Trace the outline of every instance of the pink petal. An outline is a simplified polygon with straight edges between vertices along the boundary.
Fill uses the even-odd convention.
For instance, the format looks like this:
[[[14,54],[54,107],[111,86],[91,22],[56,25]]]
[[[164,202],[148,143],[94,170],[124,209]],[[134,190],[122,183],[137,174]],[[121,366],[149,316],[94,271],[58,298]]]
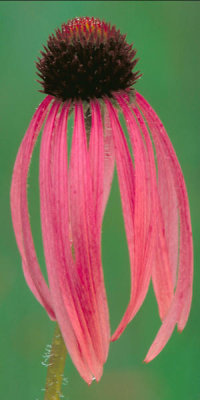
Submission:
[[[152,276],[153,285],[158,305],[160,318],[163,320],[167,313],[171,304],[174,295],[173,288],[174,288],[171,267],[169,258],[169,254],[167,246],[165,229],[163,216],[159,198],[158,198],[157,221],[157,241],[155,249],[155,257],[153,265]]]
[[[104,214],[106,206],[109,196],[111,188],[111,186],[113,178],[115,161],[114,148],[112,129],[110,123],[110,121],[107,109],[105,107],[104,114],[104,176],[103,203],[103,214]]]
[[[49,105],[52,99],[50,96],[47,96],[38,108],[34,115],[24,138],[19,149],[14,168],[11,189],[11,209],[13,225],[17,243],[22,259],[22,264],[25,277],[28,285],[37,299],[45,308],[51,319],[55,319],[52,303],[48,287],[44,279],[39,266],[34,246],[31,230],[29,218],[27,196],[27,179],[31,158],[35,143],[45,118],[48,111]]]
[[[92,180],[92,189],[94,202],[95,214],[96,221],[97,227],[101,227],[102,211],[102,205],[104,185],[103,186],[104,170],[104,148],[103,127],[101,119],[101,116],[99,104],[97,102],[92,101],[91,104],[92,122],[91,127],[89,147],[89,156],[91,172]],[[101,232],[98,233],[101,234]]]
[[[87,339],[84,326],[82,326],[81,314],[78,309],[76,290],[76,281],[73,282],[74,272],[74,264],[72,256],[69,238],[68,211],[68,206],[67,156],[66,128],[69,106],[63,107],[58,120],[59,103],[55,102],[52,107],[45,125],[41,143],[40,162],[40,181],[41,215],[44,248],[50,287],[56,316],[69,353],[80,374],[86,382],[91,383],[93,378],[93,374],[90,367],[93,361],[90,354],[91,348],[91,344]]]
[[[139,309],[146,295],[151,274],[152,256],[155,243],[155,234],[152,228],[156,211],[155,204],[156,198],[155,194],[156,186],[156,178],[154,161],[152,148],[148,134],[147,136],[148,142],[147,143],[150,148],[150,159],[151,163],[149,163],[149,155],[145,148],[141,133],[132,113],[122,96],[117,95],[116,97],[122,109],[127,125],[131,141],[134,157],[134,178],[134,183],[132,205],[131,213],[127,213],[126,206],[127,200],[123,199],[125,191],[121,186],[121,195],[129,252],[131,269],[131,294],[130,301],[124,316],[118,328],[112,337],[112,340],[116,340]],[[150,190],[150,186],[147,184],[150,177],[153,188]],[[120,180],[125,178],[119,178],[119,185],[121,185]],[[132,225],[129,224],[131,219]]]
[[[109,343],[108,336],[109,326],[107,304],[103,279],[103,275],[101,263],[101,248],[100,233],[101,229],[98,209],[102,210],[101,203],[98,207],[95,200],[100,193],[102,199],[102,183],[103,173],[97,176],[95,182],[92,179],[89,156],[87,146],[82,104],[75,105],[75,118],[70,163],[70,209],[72,232],[72,236],[78,283],[80,286],[79,300],[82,306],[93,345],[97,356],[101,364],[104,363],[108,350]],[[97,135],[93,142],[97,143],[92,147],[96,156],[92,156],[91,160],[97,156],[102,166],[103,149],[98,150],[95,146],[103,144],[102,138],[97,140]],[[96,118],[93,108],[93,126],[98,123],[98,127],[92,133],[102,135],[101,121],[98,112],[96,112]],[[92,168],[97,167],[96,160]]]
[[[155,228],[154,226],[157,208],[156,187],[156,172],[152,145],[148,133],[145,129],[142,119],[139,119],[140,115],[135,107],[135,113],[138,118],[137,123],[128,105],[121,95],[116,97],[122,109],[127,125],[132,147],[134,159],[135,173],[135,208],[134,213],[135,233],[140,231],[140,238],[142,238],[143,242],[138,240],[138,235],[135,234],[135,246],[135,262],[138,273],[137,286],[137,290],[135,294],[133,292],[133,299],[129,309],[132,309],[129,321],[133,318],[140,307],[146,295],[152,270],[152,258],[154,254],[155,240]],[[144,140],[141,138],[143,133]]]
[[[153,264],[152,275],[155,293],[156,295],[161,319],[163,319],[169,308],[173,298],[173,286],[172,273],[168,250],[166,240],[164,223],[160,201],[159,192],[159,186],[157,186],[154,158],[153,150],[151,140],[146,126],[145,125],[143,118],[139,110],[134,105],[132,108],[137,118],[147,146],[147,152],[150,158],[148,167],[147,162],[145,163],[148,169],[152,168],[150,178],[148,181],[150,188],[150,195],[152,195],[152,205],[153,209],[150,208],[151,216],[151,225],[154,231],[155,240],[154,245],[149,246],[152,254],[148,261]],[[147,244],[150,244],[149,239]],[[159,172],[159,179],[160,177],[160,170]],[[164,181],[164,176],[162,176],[162,177]],[[171,207],[172,203],[170,203]]]
[[[98,208],[97,215],[100,212],[100,218],[102,218],[105,211],[106,205],[109,197],[114,171],[114,165],[115,161],[114,154],[114,145],[113,141],[112,130],[107,110],[104,108],[104,128],[101,120],[101,112],[97,102],[91,102],[91,106],[93,118],[92,117],[93,122],[91,128],[89,148],[90,161],[93,185],[93,192],[95,184],[98,192],[94,193],[96,206]],[[97,187],[97,182],[101,182],[101,187]],[[101,128],[101,133],[99,134],[95,133]],[[103,206],[102,203],[102,195],[103,197]],[[100,179],[96,180],[98,176]],[[96,154],[94,153],[96,148]],[[100,206],[102,208],[100,211]]]
[[[148,362],[157,356],[169,339],[172,333],[176,323],[178,323],[179,330],[183,329],[187,321],[190,309],[192,294],[193,264],[193,253],[192,236],[190,216],[189,206],[186,188],[183,175],[173,147],[162,124],[154,110],[151,107],[141,95],[137,93],[136,97],[137,102],[140,107],[149,126],[155,145],[156,151],[162,159],[164,158],[168,160],[168,167],[165,172],[165,174],[170,174],[170,180],[173,176],[173,187],[176,192],[178,203],[180,219],[180,237],[179,260],[179,265],[177,285],[174,299],[167,315],[146,357],[145,361]]]
[[[105,141],[109,142],[111,150],[111,140],[108,139],[107,135],[104,136],[100,107],[97,101],[91,102],[92,122],[89,149],[89,156],[92,180],[92,188],[94,203],[94,214],[96,230],[99,228],[99,232],[96,232],[98,239],[97,247],[98,255],[98,267],[100,275],[101,287],[100,295],[98,301],[100,324],[102,328],[102,342],[108,344],[110,340],[110,329],[108,307],[106,294],[104,284],[103,270],[101,260],[101,238],[102,220],[105,204],[105,191],[107,197],[109,194],[109,188],[111,184],[113,163],[112,152],[110,153],[110,161],[105,160]],[[105,345],[103,361],[105,362],[108,354],[108,345]],[[105,173],[108,172],[109,177],[105,178]]]
[[[119,122],[117,114],[110,101],[107,99],[105,101],[109,116],[112,129],[115,149],[115,154],[118,177],[121,196],[122,205],[124,216],[126,232],[128,240],[130,262],[133,266],[134,258],[134,199],[135,201],[134,174],[133,165],[125,137]],[[126,313],[126,319],[123,318],[122,322],[120,325],[120,330],[118,329],[113,336],[111,340],[114,340],[121,334],[128,322],[128,318],[131,315]]]
[[[175,287],[177,279],[178,255],[179,228],[179,221],[178,202],[175,188],[173,175],[168,167],[168,160],[162,151],[157,151],[158,178],[158,189],[160,205],[160,211],[162,215],[163,223],[163,228],[166,244],[171,271],[173,283],[173,287]]]
[[[87,318],[87,310],[85,313],[85,308],[84,293],[81,297],[80,291],[83,289],[80,286],[80,279],[72,255],[72,250],[70,241],[69,224],[68,184],[67,157],[66,126],[64,126],[60,132],[62,133],[56,136],[55,139],[52,168],[53,187],[52,192],[55,196],[55,203],[53,200],[53,208],[55,211],[55,232],[57,236],[57,256],[59,260],[57,272],[58,279],[60,279],[60,288],[63,301],[78,341],[80,350],[81,350],[84,367],[88,365],[93,377],[94,375],[98,381],[102,373],[102,368],[96,356],[88,327]],[[69,338],[65,328],[66,320],[64,313],[61,316],[61,323],[63,323],[63,332],[66,333],[65,337],[66,344],[68,347]],[[80,368],[80,360],[77,366],[77,361],[74,362],[82,375],[82,367]],[[74,350],[73,348],[72,358],[74,361]],[[80,302],[80,298],[84,299],[82,303]]]

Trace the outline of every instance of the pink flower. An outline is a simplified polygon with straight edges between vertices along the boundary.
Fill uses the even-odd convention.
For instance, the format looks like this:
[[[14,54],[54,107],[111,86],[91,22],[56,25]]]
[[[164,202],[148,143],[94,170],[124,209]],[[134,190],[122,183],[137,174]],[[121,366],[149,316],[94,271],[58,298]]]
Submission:
[[[188,199],[183,175],[173,147],[158,116],[144,98],[130,88],[138,77],[138,73],[133,73],[135,51],[126,43],[125,38],[113,27],[92,17],[71,20],[51,37],[37,65],[42,79],[43,90],[48,94],[36,111],[20,147],[14,167],[11,190],[11,205],[13,225],[27,283],[34,295],[46,310],[50,318],[58,321],[66,346],[77,369],[85,381],[89,383],[95,378],[99,381],[108,353],[110,340],[117,340],[128,324],[135,316],[143,302],[148,290],[150,279],[152,279],[162,325],[145,359],[147,363],[158,355],[169,339],[176,324],[181,332],[187,321],[191,305],[193,265],[192,237]],[[103,216],[110,191],[115,164],[117,170],[125,228],[130,258],[131,282],[130,302],[115,333],[110,337],[109,315],[103,276],[101,253],[101,233]],[[44,123],[40,152],[40,171],[39,176],[42,231],[49,287],[42,276],[35,251],[29,218],[27,195],[27,179],[33,148]],[[74,112],[73,136],[68,165],[67,135],[69,115]],[[119,120],[118,112],[124,116],[131,145],[131,152]]]

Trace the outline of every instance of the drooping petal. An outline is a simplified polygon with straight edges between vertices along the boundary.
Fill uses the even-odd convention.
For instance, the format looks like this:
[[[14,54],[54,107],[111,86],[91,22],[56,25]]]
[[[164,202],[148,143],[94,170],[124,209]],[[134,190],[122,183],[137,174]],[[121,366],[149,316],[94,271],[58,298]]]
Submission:
[[[163,158],[161,153],[157,151],[158,177],[158,189],[161,209],[164,226],[165,237],[167,246],[169,260],[173,282],[173,285],[175,289],[177,278],[178,257],[179,237],[179,219],[178,204],[177,195],[175,189],[173,176],[170,170],[169,170],[167,175],[165,172],[168,168],[168,162],[167,158]]]
[[[107,108],[103,109],[103,121],[101,121],[101,112],[100,108],[97,103],[91,102],[92,118],[92,122],[90,138],[89,149],[91,169],[93,185],[93,192],[94,190],[94,184],[96,187],[95,198],[96,206],[99,209],[97,213],[98,215],[100,211],[100,219],[103,217],[108,199],[110,193],[114,170],[115,157],[114,156],[114,147],[112,131],[109,118]],[[101,181],[101,186],[97,187],[97,181],[99,185]],[[103,206],[102,201],[101,196],[103,196]],[[99,129],[102,131],[99,134]],[[96,154],[94,153],[96,148]]]
[[[40,156],[40,186],[41,208],[41,215],[43,239],[50,289],[54,305],[55,312],[62,334],[71,357],[80,374],[86,382],[91,383],[94,374],[91,372],[92,364],[90,350],[92,346],[87,338],[81,318],[82,317],[80,309],[77,303],[76,283],[74,275],[74,264],[71,251],[69,236],[68,213],[68,192],[67,169],[67,150],[66,133],[67,119],[69,107],[63,106],[59,117],[58,111],[60,104],[55,102],[51,109],[45,125],[42,137]]]
[[[168,249],[167,245],[165,228],[163,215],[160,202],[160,198],[158,196],[157,221],[157,234],[155,250],[155,258],[153,264],[152,275],[152,279],[154,290],[156,297],[159,310],[159,314],[162,321],[167,313],[173,299],[174,294],[173,287],[174,289],[173,279]]]
[[[133,104],[132,108],[137,118],[146,143],[147,152],[147,156],[149,156],[149,164],[146,160],[146,165],[150,172],[150,175],[148,180],[149,186],[149,192],[148,196],[151,196],[151,207],[149,207],[151,216],[150,226],[152,227],[153,243],[148,239],[148,246],[151,256],[149,254],[149,262],[153,264],[152,277],[161,319],[163,319],[168,310],[173,298],[173,282],[172,271],[167,244],[167,239],[165,233],[164,219],[163,216],[160,202],[159,187],[157,183],[153,149],[150,137],[145,123],[139,110]],[[161,179],[159,173],[159,184]],[[160,159],[157,163],[160,164]],[[174,204],[170,203],[171,207]],[[163,181],[165,177],[163,174]]]
[[[38,108],[34,115],[24,138],[19,149],[14,168],[11,187],[11,209],[13,225],[17,243],[22,259],[22,264],[25,277],[28,285],[37,299],[45,308],[51,319],[55,319],[52,303],[48,287],[41,272],[38,262],[34,246],[29,219],[27,195],[27,179],[31,158],[35,143],[45,118],[48,111],[49,105],[52,99],[50,96],[47,96]]]
[[[104,214],[107,202],[110,194],[111,186],[113,178],[115,161],[114,146],[112,130],[108,113],[107,109],[105,107],[104,114],[104,182],[103,189],[103,214]]]
[[[193,253],[192,236],[190,216],[189,206],[186,188],[183,175],[179,163],[172,145],[162,124],[156,113],[142,96],[137,93],[136,97],[138,105],[141,109],[148,124],[153,138],[156,150],[160,157],[168,160],[168,168],[166,168],[165,173],[173,177],[173,187],[176,192],[180,218],[180,233],[179,256],[179,266],[177,284],[174,299],[167,315],[164,320],[162,325],[146,357],[145,361],[148,362],[155,358],[163,348],[169,339],[177,322],[178,326],[178,329],[182,331],[187,321],[190,309],[192,294],[193,264]]]
[[[112,337],[113,341],[117,339],[124,329],[127,323],[134,317],[141,305],[145,297],[147,292],[152,270],[152,264],[154,255],[156,231],[155,228],[155,222],[157,207],[156,184],[156,172],[152,145],[148,134],[136,108],[135,113],[138,118],[137,122],[123,96],[116,95],[116,97],[123,112],[126,121],[134,156],[134,174],[135,180],[134,193],[135,197],[134,202],[134,208],[132,216],[127,216],[124,212],[125,225],[126,223],[126,218],[132,218],[133,222],[133,228],[132,237],[127,230],[127,238],[131,264],[131,294],[130,301],[125,314],[117,330]],[[144,140],[141,138],[143,133]]]
[[[121,196],[122,207],[124,216],[126,233],[128,240],[130,263],[132,267],[134,260],[134,203],[135,199],[134,178],[134,174],[133,165],[131,157],[125,137],[123,132],[116,112],[110,101],[106,98],[105,103],[108,111],[113,134],[113,138],[115,149],[115,155],[118,177]],[[128,322],[130,316],[130,312],[122,321],[120,325],[120,330],[118,329],[112,337],[112,340],[116,340],[125,328]]]
[[[92,182],[92,189],[94,201],[95,215],[97,227],[101,227],[102,211],[102,204],[103,194],[104,186],[103,188],[104,168],[104,148],[103,127],[101,119],[101,116],[99,104],[97,102],[91,101],[91,114],[92,112],[91,128],[89,146],[89,156],[91,172]],[[101,232],[98,233],[101,234]]]
[[[105,296],[105,292],[101,262],[101,254],[100,227],[96,225],[99,221],[95,209],[95,202],[92,190],[92,177],[89,156],[89,152],[87,148],[86,136],[83,113],[83,109],[81,104],[75,104],[75,116],[70,163],[70,216],[71,220],[73,245],[77,275],[77,280],[79,277],[80,293],[80,302],[84,310],[84,313],[95,351],[101,366],[105,361],[107,355],[109,343],[107,333],[109,329],[107,302]],[[95,184],[96,186],[94,192],[97,193],[102,186],[101,180],[103,175],[101,173],[96,179]],[[96,123],[100,124],[99,134],[101,134],[101,120],[97,118]],[[95,147],[95,155],[99,151]],[[98,142],[95,138],[96,146]],[[98,153],[102,156],[103,152]],[[99,117],[97,112],[96,117]]]
[[[112,172],[112,168],[114,168],[111,146],[111,140],[109,140],[106,132],[104,138],[103,124],[101,116],[100,104],[96,101],[92,101],[91,103],[92,121],[89,148],[89,156],[92,180],[92,187],[94,206],[94,212],[97,240],[97,248],[98,256],[97,258],[98,262],[97,267],[99,270],[101,285],[101,289],[99,298],[97,298],[99,311],[100,323],[102,331],[102,342],[108,344],[110,340],[110,330],[109,317],[106,293],[105,290],[102,264],[101,259],[101,237],[102,221],[105,204],[105,191],[107,196],[109,196],[109,187],[111,186]],[[109,152],[110,160],[105,159],[105,150],[105,141],[110,144]],[[107,358],[108,352],[108,345],[104,346],[104,363]],[[105,178],[105,173],[108,173],[109,177]]]
[[[129,106],[123,98],[123,96],[116,96],[125,118],[130,139],[134,158],[135,186],[135,198],[134,221],[134,230],[135,234],[134,241],[134,266],[132,266],[133,273],[132,278],[136,285],[135,294],[132,289],[132,298],[129,305],[131,314],[130,315],[129,321],[132,319],[140,307],[145,297],[147,292],[152,270],[152,262],[153,252],[155,245],[155,229],[154,225],[155,221],[157,207],[156,198],[156,173],[152,147],[148,134],[145,129],[141,130],[141,120],[139,125],[137,120],[134,117]],[[139,118],[136,108],[135,112]]]

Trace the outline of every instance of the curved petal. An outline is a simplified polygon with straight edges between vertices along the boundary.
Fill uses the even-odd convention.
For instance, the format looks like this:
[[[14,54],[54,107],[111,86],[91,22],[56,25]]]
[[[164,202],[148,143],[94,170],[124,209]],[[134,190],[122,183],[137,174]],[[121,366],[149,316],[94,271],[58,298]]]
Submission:
[[[173,289],[171,272],[166,252],[158,252],[158,248],[163,247],[165,243],[162,233],[162,228],[161,219],[159,213],[159,201],[157,189],[156,171],[153,148],[149,134],[139,110],[134,105],[132,108],[133,114],[123,95],[115,95],[124,115],[126,121],[134,156],[134,168],[135,186],[134,191],[135,195],[134,206],[134,214],[128,216],[124,213],[125,224],[127,224],[126,219],[133,218],[133,231],[131,236],[130,231],[127,230],[127,238],[129,250],[131,267],[131,295],[129,304],[122,320],[116,331],[112,337],[112,340],[116,340],[126,327],[127,323],[131,321],[141,306],[147,292],[152,271],[152,265],[156,262],[162,262],[162,273],[161,277],[159,275],[160,269],[157,268],[156,278],[163,278],[158,281],[163,283],[162,291],[159,290],[162,285],[156,286],[156,290],[161,317],[163,316],[169,308],[173,297]],[[162,255],[158,261],[157,254],[161,253]],[[158,246],[156,242],[158,236],[159,238]],[[156,283],[159,279],[154,279]],[[134,250],[131,249],[134,244]],[[134,254],[130,254],[133,250]]]
[[[91,383],[93,375],[89,364],[92,364],[92,360],[88,361],[91,344],[89,343],[84,335],[84,326],[81,325],[81,315],[76,308],[77,304],[76,299],[76,281],[73,283],[74,267],[69,238],[68,213],[68,206],[67,158],[67,152],[66,131],[68,111],[68,106],[63,106],[60,115],[58,114],[60,103],[54,102],[48,116],[42,137],[40,156],[40,187],[41,209],[41,215],[43,239],[50,289],[54,305],[55,312],[62,334],[71,357],[80,374],[86,382]]]
[[[135,118],[129,106],[126,102],[122,95],[115,95],[124,115],[127,125],[133,151],[134,159],[135,189],[134,211],[133,215],[128,217],[133,219],[133,230],[132,237],[127,234],[129,253],[131,252],[132,240],[134,241],[134,259],[130,253],[132,284],[131,291],[131,296],[129,304],[125,314],[119,326],[112,339],[116,340],[122,332],[126,325],[135,315],[142,304],[147,292],[152,271],[152,266],[155,256],[156,224],[158,206],[157,201],[156,171],[153,150],[151,141],[143,120],[137,108],[133,107]],[[126,217],[124,212],[124,219]]]
[[[22,259],[22,264],[25,277],[28,285],[37,299],[45,308],[51,319],[55,319],[55,315],[53,310],[52,303],[48,287],[41,272],[38,262],[34,246],[29,219],[27,195],[27,180],[29,167],[34,146],[43,123],[48,111],[49,105],[52,99],[50,96],[47,96],[38,108],[34,115],[24,138],[19,149],[14,168],[11,187],[11,209],[13,225],[17,243]]]
[[[163,225],[163,230],[165,238],[169,261],[169,265],[170,265],[173,283],[173,287],[175,288],[177,279],[178,257],[179,237],[179,218],[178,203],[177,196],[174,184],[174,179],[171,171],[168,166],[168,159],[163,152],[157,151],[156,153],[158,169],[158,191],[160,206],[160,211],[162,215]]]
[[[103,214],[104,214],[107,202],[110,194],[111,186],[113,178],[115,161],[114,146],[112,130],[108,113],[107,109],[105,107],[104,114],[104,183],[103,188]]]
[[[109,188],[111,183],[112,169],[112,152],[109,153],[110,157],[110,161],[105,160],[105,139],[108,140],[107,135],[104,139],[104,134],[100,108],[98,101],[91,101],[92,121],[89,149],[89,156],[92,180],[92,188],[94,203],[94,212],[95,224],[97,232],[96,233],[98,242],[97,244],[98,262],[97,267],[99,270],[101,285],[101,289],[97,298],[101,328],[102,330],[102,339],[104,350],[104,363],[107,358],[108,352],[108,344],[110,340],[110,332],[109,315],[106,294],[104,284],[103,270],[101,260],[101,237],[102,221],[105,204],[105,190],[108,197],[109,193]],[[105,178],[105,173],[108,171],[109,177]]]
[[[162,321],[167,313],[173,299],[174,293],[173,288],[174,290],[173,278],[168,249],[167,244],[165,227],[162,209],[161,206],[160,198],[158,198],[157,219],[157,233],[155,251],[155,257],[153,265],[152,275],[152,279],[154,290],[156,297],[159,310],[159,314]]]
[[[126,122],[130,139],[134,158],[135,184],[135,199],[134,222],[134,233],[135,231],[134,246],[135,266],[131,268],[136,271],[134,276],[134,271],[132,278],[137,284],[135,292],[132,292],[132,298],[129,305],[131,313],[129,321],[133,318],[140,307],[145,297],[147,292],[152,271],[152,266],[155,244],[155,237],[156,233],[155,224],[157,208],[156,185],[156,171],[152,145],[148,133],[145,129],[145,127],[137,109],[135,107],[135,114],[138,118],[137,121],[134,117],[129,106],[123,98],[123,96],[118,96],[116,97],[121,108]]]
[[[79,103],[75,105],[75,116],[70,163],[70,177],[69,181],[70,185],[69,191],[70,199],[70,213],[72,232],[72,237],[76,269],[77,285],[77,290],[79,290],[79,300],[82,308],[83,308],[86,321],[95,352],[99,360],[101,367],[107,355],[109,344],[108,336],[109,326],[107,304],[105,292],[101,262],[101,244],[100,237],[101,225],[99,209],[103,208],[95,203],[95,198],[94,193],[99,193],[102,189],[101,174],[96,176],[94,192],[92,190],[92,177],[90,165],[89,154],[87,147],[86,135],[84,122],[83,109],[82,105]],[[99,123],[98,133],[102,135],[101,120],[97,119],[93,123]],[[102,157],[103,151],[96,148],[94,152]],[[99,143],[96,136],[95,145],[103,143],[101,138]],[[94,134],[97,135],[96,126]],[[101,377],[96,375],[96,380]]]
[[[173,186],[176,192],[180,218],[180,234],[179,257],[179,264],[178,277],[175,295],[168,313],[164,320],[162,325],[146,357],[145,361],[148,362],[158,355],[169,339],[172,333],[176,323],[178,323],[179,330],[183,329],[187,321],[190,309],[192,294],[193,264],[193,253],[192,236],[190,216],[189,206],[186,188],[183,175],[179,163],[172,145],[162,124],[156,113],[142,96],[138,92],[136,96],[138,105],[139,105],[148,124],[155,144],[156,152],[163,158],[168,159],[168,167],[165,172],[166,174],[170,173],[173,178]]]
[[[119,121],[116,110],[115,110],[110,101],[106,98],[105,103],[108,111],[113,134],[113,138],[115,149],[115,154],[118,177],[121,196],[122,207],[124,216],[126,233],[128,240],[130,262],[132,267],[134,261],[134,213],[135,191],[135,186],[134,188],[135,181],[133,165],[131,157],[126,140]],[[129,320],[130,313],[126,315],[123,319],[119,327],[110,340],[116,340],[125,328]]]
[[[161,202],[159,194],[159,184],[163,185],[165,182],[165,173],[162,177],[163,182],[161,182],[159,167],[158,175],[159,181],[157,186],[156,170],[155,166],[153,149],[150,136],[140,111],[135,106],[131,106],[136,116],[146,143],[147,155],[149,158],[149,164],[147,160],[146,163],[147,168],[150,172],[150,176],[148,180],[149,186],[149,196],[151,196],[151,207],[149,207],[151,216],[150,227],[152,227],[153,238],[153,244],[149,239],[147,245],[151,254],[148,258],[150,263],[153,265],[152,272],[152,276],[155,293],[156,295],[161,319],[163,319],[169,308],[173,298],[173,282],[172,271],[166,239],[164,221],[160,202]],[[157,165],[160,167],[160,158]],[[170,207],[174,204],[170,203]],[[166,208],[169,205],[165,204]],[[168,191],[169,187],[167,187]],[[171,228],[170,232],[172,232]]]
[[[100,107],[97,101],[91,101],[91,115],[92,113],[91,128],[89,146],[89,157],[91,174],[92,182],[92,190],[94,202],[94,206],[97,228],[101,227],[102,213],[102,203],[104,187],[103,188],[104,170],[104,148],[103,127],[101,119]],[[98,233],[101,234],[101,232]]]

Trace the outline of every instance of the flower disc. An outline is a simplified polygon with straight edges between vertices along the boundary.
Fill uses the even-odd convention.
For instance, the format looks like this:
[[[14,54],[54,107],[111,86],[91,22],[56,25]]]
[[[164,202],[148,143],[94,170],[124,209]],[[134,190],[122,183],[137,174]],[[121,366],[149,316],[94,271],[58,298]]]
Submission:
[[[137,62],[135,58],[136,51],[126,42],[125,37],[115,27],[96,18],[83,17],[70,20],[53,34],[49,38],[46,45],[41,53],[42,57],[37,62],[38,75],[41,79],[40,83],[42,84],[43,88],[42,92],[52,95],[64,101],[68,99],[75,100],[85,100],[89,101],[92,98],[101,98],[104,96],[112,97],[112,93],[121,90],[126,90],[131,87],[139,76],[137,72],[131,71]]]

